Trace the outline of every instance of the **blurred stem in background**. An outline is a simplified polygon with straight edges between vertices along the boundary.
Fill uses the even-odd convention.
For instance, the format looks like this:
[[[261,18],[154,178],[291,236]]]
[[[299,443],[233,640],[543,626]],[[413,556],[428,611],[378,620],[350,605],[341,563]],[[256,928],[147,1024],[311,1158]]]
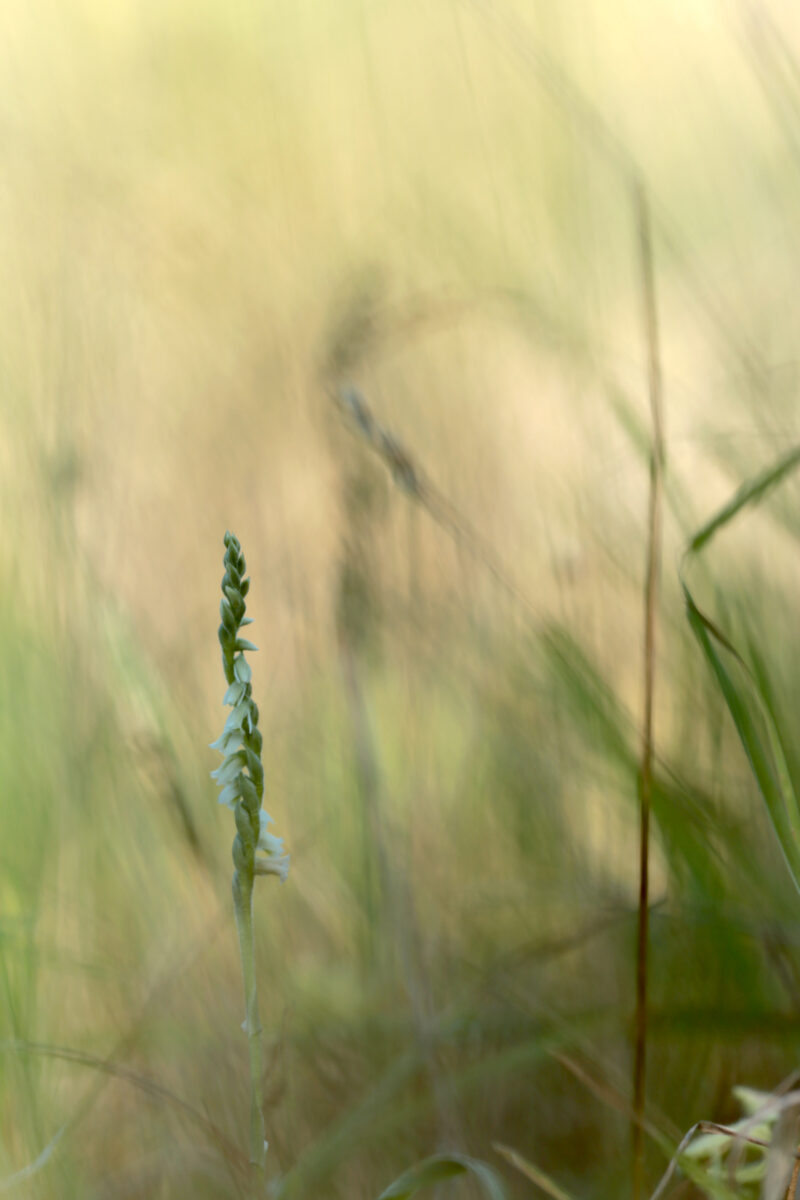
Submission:
[[[361,800],[364,898],[368,940],[365,969],[368,974],[391,965],[394,951],[398,956],[401,976],[410,1008],[420,1059],[425,1065],[435,1109],[439,1150],[458,1151],[463,1143],[453,1091],[447,1081],[435,1043],[435,1007],[417,926],[410,854],[400,831],[391,830],[392,854],[389,850],[388,818],[379,750],[372,727],[365,685],[370,658],[379,655],[381,611],[373,541],[377,513],[375,486],[371,481],[374,463],[361,461],[344,476],[343,490],[345,528],[338,579],[337,632],[344,694],[350,724],[358,789]]]
[[[657,615],[661,533],[661,501],[664,443],[662,408],[662,389],[651,222],[647,195],[642,184],[635,180],[632,186],[637,226],[641,284],[642,311],[648,363],[648,386],[652,426],[648,507],[647,555],[644,597],[644,701],[641,756],[638,783],[640,807],[639,890],[637,926],[636,998],[633,1089],[633,1200],[639,1200],[643,1192],[648,996],[649,880],[649,830],[653,786],[654,714]]]

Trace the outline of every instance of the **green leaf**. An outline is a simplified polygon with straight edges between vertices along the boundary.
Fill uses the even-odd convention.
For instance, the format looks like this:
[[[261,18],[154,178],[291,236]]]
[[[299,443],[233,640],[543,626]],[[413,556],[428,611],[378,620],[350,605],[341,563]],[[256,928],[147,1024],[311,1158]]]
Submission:
[[[237,627],[237,623],[229,601],[223,596],[220,602],[220,614],[223,626],[231,634],[235,634]]]
[[[432,1156],[424,1160],[401,1175],[381,1194],[378,1200],[406,1200],[422,1189],[458,1175],[470,1173],[476,1178],[485,1194],[493,1200],[504,1200],[505,1194],[501,1180],[495,1171],[483,1162],[458,1154],[443,1154]]]
[[[256,844],[257,839],[254,831],[251,817],[243,804],[237,804],[234,810],[236,827],[244,849],[248,852],[248,856],[252,857]]]
[[[262,764],[258,756],[246,746],[244,750],[246,764],[249,770],[250,775],[260,798],[263,794],[264,780],[264,772]]]
[[[796,886],[800,889],[800,809],[775,720],[757,683],[739,654],[730,642],[697,607],[688,587],[683,583],[689,623],[721,689],[771,819],[788,867]]]
[[[237,638],[234,645],[234,649],[238,651],[257,651],[258,647],[254,644],[246,639],[241,638]]]
[[[750,670],[740,654],[728,639],[697,606],[686,584],[682,579],[688,617],[691,628],[715,676],[735,724],[794,882],[800,891],[800,807],[775,716],[771,706],[768,682],[762,669],[760,679]],[[775,486],[800,464],[800,446],[796,446],[775,463],[741,486],[731,499],[696,533],[687,546],[686,559],[696,554],[747,506],[757,503]]]
[[[800,462],[800,447],[795,447],[773,465],[742,485],[727,504],[714,515],[691,539],[688,549],[690,553],[697,553],[723,527],[727,524],[747,505],[758,503],[765,494],[785,478]]]
[[[260,807],[260,800],[255,785],[244,773],[239,783],[239,788],[242,799],[247,807],[257,812]]]

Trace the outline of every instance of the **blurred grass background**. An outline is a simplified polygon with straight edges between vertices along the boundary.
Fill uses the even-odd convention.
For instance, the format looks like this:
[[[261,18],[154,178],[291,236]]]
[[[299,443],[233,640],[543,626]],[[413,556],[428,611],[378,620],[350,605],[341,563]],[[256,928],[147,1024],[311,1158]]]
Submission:
[[[255,696],[261,706],[268,807],[293,854],[289,883],[257,893],[269,1163],[292,1197],[373,1197],[414,1160],[445,1144],[494,1162],[515,1198],[535,1190],[496,1155],[494,1141],[514,1147],[583,1197],[627,1195],[636,890],[636,799],[649,425],[631,165],[646,179],[653,211],[668,454],[657,699],[649,1115],[674,1136],[701,1118],[730,1119],[733,1083],[772,1088],[795,1067],[800,1046],[800,911],[729,719],[686,628],[676,571],[684,538],[749,474],[796,441],[800,23],[790,3],[479,0],[269,0],[263,3],[6,0],[0,12],[0,498],[0,1129],[0,1176],[16,1194],[55,1197],[235,1196],[248,1100],[241,989],[229,889],[231,825],[209,777],[222,713],[216,625],[224,529],[240,536],[251,571]],[[713,546],[700,585],[714,612],[758,647],[781,712],[797,714],[797,484],[790,482]],[[339,419],[329,390],[352,381],[515,585],[511,595],[472,546],[431,521]],[[16,1177],[57,1137],[51,1158],[30,1176]],[[654,1182],[666,1162],[651,1145],[647,1170]]]

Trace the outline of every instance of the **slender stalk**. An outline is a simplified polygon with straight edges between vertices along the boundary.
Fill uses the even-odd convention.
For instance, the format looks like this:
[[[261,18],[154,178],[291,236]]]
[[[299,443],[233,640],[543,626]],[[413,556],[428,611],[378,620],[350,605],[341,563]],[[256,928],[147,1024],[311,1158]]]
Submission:
[[[365,809],[365,830],[368,852],[376,858],[381,898],[386,907],[386,920],[378,934],[390,933],[390,944],[397,947],[404,988],[409,1001],[417,1043],[428,1074],[437,1116],[441,1149],[452,1150],[461,1143],[458,1119],[453,1107],[453,1096],[445,1078],[432,1038],[433,1004],[429,983],[420,952],[418,930],[412,892],[408,883],[404,886],[393,866],[386,844],[386,832],[382,818],[384,801],[378,753],[369,720],[356,650],[341,630],[341,655],[346,697],[352,724],[359,783]]]
[[[798,1183],[800,1180],[800,1159],[795,1158],[791,1176],[786,1195],[786,1200],[794,1200],[798,1192]]]
[[[648,529],[644,607],[644,698],[640,766],[638,780],[640,819],[635,1021],[633,1083],[633,1198],[641,1200],[644,1178],[644,1147],[648,1002],[649,882],[649,829],[653,784],[655,672],[658,589],[661,533],[661,502],[664,449],[662,413],[662,387],[650,213],[644,187],[637,181],[633,186],[637,225],[644,329],[648,359],[648,382],[652,427],[648,508]]]
[[[238,935],[246,1005],[246,1031],[248,1038],[251,1092],[250,1133],[250,1162],[260,1170],[264,1169],[266,1153],[265,1130],[262,1101],[261,1081],[262,1075],[262,1029],[259,1013],[257,982],[255,966],[255,945],[253,915],[253,879],[235,870],[232,887],[236,922]]]
[[[249,1139],[250,1160],[259,1179],[264,1175],[266,1148],[261,1083],[262,1071],[262,1029],[259,1015],[253,915],[253,888],[256,875],[277,875],[282,881],[288,873],[288,856],[284,854],[282,841],[266,831],[271,819],[263,809],[264,773],[261,758],[262,736],[258,728],[259,711],[252,697],[251,670],[243,655],[257,648],[240,636],[241,627],[251,622],[245,615],[249,580],[245,578],[246,562],[237,538],[226,532],[219,639],[227,688],[223,702],[233,707],[220,738],[212,745],[225,756],[222,766],[212,773],[221,789],[219,801],[233,810],[237,832],[233,845],[234,873],[232,887],[244,986],[250,1072],[251,1105]]]

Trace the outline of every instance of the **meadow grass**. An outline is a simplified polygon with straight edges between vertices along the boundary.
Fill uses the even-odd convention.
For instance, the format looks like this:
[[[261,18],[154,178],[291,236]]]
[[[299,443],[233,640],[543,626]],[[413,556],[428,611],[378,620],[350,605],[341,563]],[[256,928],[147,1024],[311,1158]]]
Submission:
[[[2,11],[0,246],[0,572],[0,1189],[36,1197],[239,1196],[251,1190],[251,1096],[261,1083],[270,1184],[286,1200],[370,1199],[424,1182],[466,1197],[482,1177],[464,1164],[488,1163],[513,1200],[545,1189],[587,1199],[630,1194],[642,683],[642,604],[651,427],[628,168],[642,172],[651,200],[668,439],[652,770],[644,1194],[650,1194],[695,1122],[738,1125],[742,1083],[771,1096],[796,1065],[800,1040],[800,953],[796,892],[780,849],[782,785],[800,769],[792,726],[800,697],[796,633],[797,477],[773,469],[796,441],[795,210],[800,197],[791,140],[793,16],[763,25],[761,42],[706,5],[393,3],[146,4],[9,2]],[[294,855],[286,887],[257,889],[254,928],[263,1058],[250,1079],[240,960],[230,902],[230,817],[215,802],[209,742],[221,724],[214,610],[220,534],[230,524],[247,548],[260,650],[257,690],[267,804]],[[418,474],[356,437],[329,395],[331,382],[351,385]],[[713,1195],[723,1195],[735,1139],[725,1135],[680,1162]],[[684,575],[699,617],[687,623],[678,564],[691,537],[713,528]]]

